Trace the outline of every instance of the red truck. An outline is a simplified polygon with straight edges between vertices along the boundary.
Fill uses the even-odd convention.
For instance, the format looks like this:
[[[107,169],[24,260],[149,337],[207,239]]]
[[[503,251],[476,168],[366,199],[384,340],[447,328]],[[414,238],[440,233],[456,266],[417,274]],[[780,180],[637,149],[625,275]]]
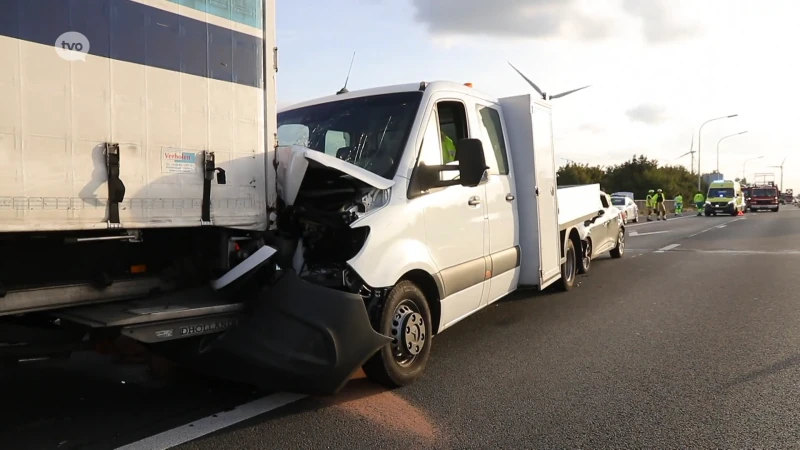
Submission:
[[[780,198],[780,193],[777,186],[771,183],[767,184],[750,186],[749,191],[749,206],[751,213],[760,210],[767,209],[775,212],[779,211],[780,206],[779,202]]]

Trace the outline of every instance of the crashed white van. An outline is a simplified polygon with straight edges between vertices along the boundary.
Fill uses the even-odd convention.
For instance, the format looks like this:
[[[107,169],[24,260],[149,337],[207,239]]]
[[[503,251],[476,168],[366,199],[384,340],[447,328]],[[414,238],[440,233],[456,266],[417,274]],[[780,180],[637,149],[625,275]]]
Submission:
[[[388,386],[406,385],[423,374],[432,348],[432,337],[522,286],[547,287],[554,283],[567,290],[574,285],[586,223],[600,215],[599,185],[557,188],[549,105],[528,94],[496,100],[460,83],[425,82],[363,90],[311,101],[279,111],[276,160],[279,201],[274,245],[293,288],[307,289],[302,294],[279,288],[264,305],[265,313],[254,324],[276,328],[271,341],[282,346],[283,354],[267,357],[260,347],[244,351],[247,325],[228,331],[214,345],[250,361],[260,359],[265,366],[277,367],[275,360],[286,362],[279,370],[286,377],[338,389],[361,362],[367,376]],[[455,143],[455,161],[447,161],[447,139]],[[624,250],[623,232],[615,238],[618,250]]]

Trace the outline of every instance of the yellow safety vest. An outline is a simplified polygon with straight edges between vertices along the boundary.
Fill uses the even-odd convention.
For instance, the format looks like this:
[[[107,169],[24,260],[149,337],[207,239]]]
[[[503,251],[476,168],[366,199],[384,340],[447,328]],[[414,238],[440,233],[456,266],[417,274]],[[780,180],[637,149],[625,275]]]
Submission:
[[[696,203],[700,203],[704,201],[704,195],[701,193],[697,193],[699,194],[695,194],[694,198],[694,202]]]
[[[456,148],[454,143],[452,139],[448,136],[442,132],[441,134],[442,144],[442,150],[443,164],[447,164],[449,162],[455,161],[456,157]]]
[[[677,203],[683,203],[683,199],[681,195],[679,195],[675,197],[674,201]]]
[[[646,197],[646,206],[653,206],[654,204],[654,198],[652,195],[648,194]]]

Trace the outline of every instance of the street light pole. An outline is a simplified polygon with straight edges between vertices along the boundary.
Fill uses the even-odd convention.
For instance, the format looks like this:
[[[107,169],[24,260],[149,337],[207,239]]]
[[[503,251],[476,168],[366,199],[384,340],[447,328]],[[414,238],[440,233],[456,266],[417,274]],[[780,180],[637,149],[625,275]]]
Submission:
[[[764,158],[764,156],[760,156],[758,157],[751,158],[749,159],[744,161],[743,164],[742,179],[746,179],[746,171],[745,173],[746,167],[746,163],[753,160],[760,159]]]
[[[703,127],[706,124],[713,121],[724,119],[737,117],[739,114],[732,114],[734,115],[723,116],[711,119],[708,120],[701,125],[698,134],[698,152],[697,150],[698,156],[698,191],[702,190],[701,189],[702,172],[701,171],[700,161],[701,153],[700,155],[701,145],[701,135]]]
[[[721,142],[726,139],[732,137],[747,133],[747,131],[741,131],[743,132],[736,133],[722,137],[718,142],[717,147],[717,159],[716,172],[720,174],[719,165],[719,147]]]

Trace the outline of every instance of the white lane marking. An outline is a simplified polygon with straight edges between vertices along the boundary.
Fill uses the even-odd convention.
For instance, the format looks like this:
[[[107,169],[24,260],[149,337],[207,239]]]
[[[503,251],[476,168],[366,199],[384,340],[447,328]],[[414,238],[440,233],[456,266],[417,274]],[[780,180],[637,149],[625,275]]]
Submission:
[[[691,238],[699,235],[708,231],[725,227],[728,225],[737,221],[744,220],[744,218],[739,218],[732,220],[719,225],[716,225],[712,227],[703,230],[697,233],[690,235],[687,236],[687,238]]]
[[[770,251],[748,250],[706,250],[686,249],[681,249],[682,252],[708,253],[719,254],[730,254],[753,255],[800,255],[800,250],[782,250]]]
[[[670,232],[670,230],[658,231],[650,232],[638,233],[636,230],[632,231],[627,235],[630,237],[642,236],[666,233]]]
[[[174,447],[235,424],[281,407],[305,398],[307,395],[284,393],[276,393],[239,406],[229,411],[224,411],[176,428],[155,435],[121,447],[115,450],[164,450]]]
[[[684,216],[668,218],[668,220],[664,221],[653,220],[652,222],[636,223],[630,223],[625,226],[630,228],[635,227],[667,222],[694,217],[698,217],[695,215],[686,215]],[[646,220],[646,216],[639,215],[639,220],[642,221]]]
[[[654,253],[663,253],[667,251],[671,250],[681,245],[682,244],[670,244],[655,251]]]

